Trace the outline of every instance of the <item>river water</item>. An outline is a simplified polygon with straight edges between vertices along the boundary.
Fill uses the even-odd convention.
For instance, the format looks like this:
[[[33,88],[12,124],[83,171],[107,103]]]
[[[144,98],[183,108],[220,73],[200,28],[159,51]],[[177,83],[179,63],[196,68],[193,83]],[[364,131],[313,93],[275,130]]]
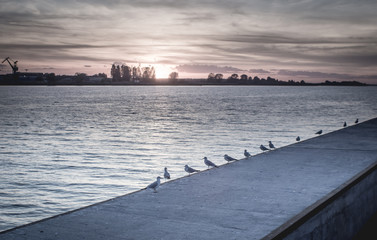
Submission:
[[[342,128],[345,121],[351,126],[358,117],[360,122],[377,117],[377,87],[357,87],[301,86],[297,87],[263,86],[129,86],[106,87],[74,86],[65,87],[55,86],[26,87],[3,86],[0,90],[0,231],[31,222],[131,192],[145,187],[159,175],[163,176],[163,168],[167,167],[173,179],[187,175],[182,167],[186,164],[201,170],[207,168],[202,161],[204,156],[219,165],[226,163],[223,158],[224,153],[242,159],[245,148],[253,155],[260,153],[259,145],[272,141],[277,148],[294,143],[297,136],[304,140],[315,136],[315,132],[321,129],[326,133]]]

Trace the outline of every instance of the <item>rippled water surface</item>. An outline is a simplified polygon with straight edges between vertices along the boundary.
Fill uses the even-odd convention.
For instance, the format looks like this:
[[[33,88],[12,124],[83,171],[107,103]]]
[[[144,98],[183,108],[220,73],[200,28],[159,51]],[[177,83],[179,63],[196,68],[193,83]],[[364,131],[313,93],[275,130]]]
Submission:
[[[217,164],[225,163],[222,157],[225,153],[236,158],[242,158],[244,148],[252,154],[260,153],[259,144],[268,144],[269,139],[278,147],[294,143],[297,136],[303,139],[312,138],[317,130],[322,129],[324,133],[342,128],[344,120],[351,126],[357,117],[361,122],[377,116],[377,87],[274,87],[246,86],[176,87],[162,86],[120,87],[0,87],[0,186],[0,231],[134,191],[146,186],[158,176],[163,174],[163,168],[167,166],[173,178],[184,176],[183,166],[187,164],[198,169],[206,169],[202,159],[204,155]]]

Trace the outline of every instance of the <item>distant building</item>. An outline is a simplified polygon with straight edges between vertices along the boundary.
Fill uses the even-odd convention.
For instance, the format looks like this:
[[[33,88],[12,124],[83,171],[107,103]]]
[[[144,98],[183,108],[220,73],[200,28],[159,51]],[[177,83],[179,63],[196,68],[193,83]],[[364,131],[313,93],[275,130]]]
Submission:
[[[25,73],[19,73],[17,83],[20,84],[32,85],[37,84],[46,84],[46,79],[45,81],[44,74],[42,73],[36,73],[29,72]]]

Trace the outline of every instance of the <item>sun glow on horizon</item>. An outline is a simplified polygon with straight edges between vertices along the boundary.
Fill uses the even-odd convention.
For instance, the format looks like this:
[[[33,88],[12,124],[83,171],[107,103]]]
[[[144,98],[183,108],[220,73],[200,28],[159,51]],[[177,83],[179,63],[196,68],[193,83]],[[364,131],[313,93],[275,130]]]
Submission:
[[[176,71],[174,66],[167,65],[161,64],[157,64],[153,67],[155,67],[155,72],[157,80],[158,79],[165,79],[169,78],[169,74],[172,72]]]

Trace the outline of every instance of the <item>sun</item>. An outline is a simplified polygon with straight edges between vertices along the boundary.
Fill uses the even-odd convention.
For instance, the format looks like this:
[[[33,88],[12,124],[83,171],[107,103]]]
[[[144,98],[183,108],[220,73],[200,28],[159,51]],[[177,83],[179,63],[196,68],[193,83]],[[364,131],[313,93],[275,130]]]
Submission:
[[[172,72],[174,72],[174,66],[170,65],[158,64],[154,66],[155,68],[156,78],[159,79],[165,79],[169,78],[169,74]]]

